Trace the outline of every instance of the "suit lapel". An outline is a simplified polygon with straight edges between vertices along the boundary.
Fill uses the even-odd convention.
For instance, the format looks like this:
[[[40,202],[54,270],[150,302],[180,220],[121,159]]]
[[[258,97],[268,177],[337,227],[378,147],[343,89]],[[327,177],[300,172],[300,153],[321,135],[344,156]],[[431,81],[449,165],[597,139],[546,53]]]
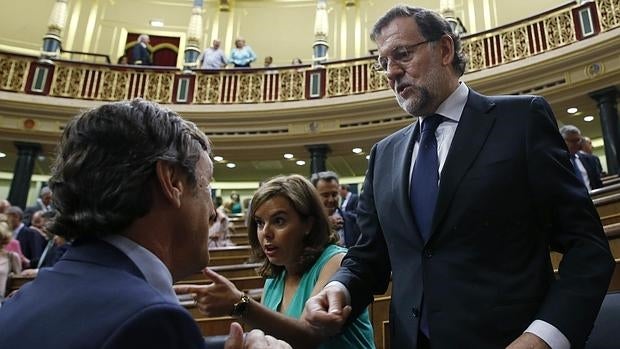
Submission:
[[[450,206],[453,197],[462,179],[473,163],[485,142],[494,122],[495,117],[488,112],[496,105],[488,99],[470,89],[467,102],[458,125],[445,163],[443,167],[440,179],[440,184],[437,202],[433,219],[433,223],[431,233],[435,232]]]

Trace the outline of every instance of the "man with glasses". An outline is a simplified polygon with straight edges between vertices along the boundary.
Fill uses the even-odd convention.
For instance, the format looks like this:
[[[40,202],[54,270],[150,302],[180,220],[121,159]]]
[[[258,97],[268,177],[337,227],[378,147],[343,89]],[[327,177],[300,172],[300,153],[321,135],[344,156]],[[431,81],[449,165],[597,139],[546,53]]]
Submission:
[[[341,268],[323,290],[307,302],[304,319],[317,330],[327,335],[337,332],[342,324],[365,308],[373,300],[372,295],[385,292],[391,277],[392,293],[389,324],[391,346],[397,348],[583,348],[606,291],[614,264],[598,215],[583,185],[574,175],[565,144],[560,136],[550,107],[543,98],[535,96],[482,96],[458,80],[466,68],[460,41],[443,18],[433,11],[401,5],[388,11],[374,26],[371,37],[378,45],[378,66],[384,72],[400,106],[419,121],[381,140],[372,149],[363,190],[358,205],[358,221],[362,235],[357,245],[351,248],[341,264]],[[549,249],[564,253],[558,279],[554,278]]]

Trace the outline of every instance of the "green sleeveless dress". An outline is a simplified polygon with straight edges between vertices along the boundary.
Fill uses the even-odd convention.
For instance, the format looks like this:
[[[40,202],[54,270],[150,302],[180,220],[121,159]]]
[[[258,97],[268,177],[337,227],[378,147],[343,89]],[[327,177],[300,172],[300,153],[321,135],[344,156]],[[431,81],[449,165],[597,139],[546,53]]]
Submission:
[[[372,327],[368,315],[368,311],[364,310],[355,321],[346,327],[342,333],[328,340],[319,347],[321,349],[358,349],[367,348],[374,349],[375,347]],[[345,253],[347,249],[334,245],[328,245],[312,267],[303,275],[298,288],[293,297],[285,314],[295,319],[299,319],[303,311],[306,302],[310,296],[322,269],[325,264],[330,258],[339,253]],[[268,278],[265,283],[264,288],[264,296],[262,303],[271,310],[278,311],[279,307],[281,303],[284,291],[286,271],[284,270],[281,274],[274,278]]]

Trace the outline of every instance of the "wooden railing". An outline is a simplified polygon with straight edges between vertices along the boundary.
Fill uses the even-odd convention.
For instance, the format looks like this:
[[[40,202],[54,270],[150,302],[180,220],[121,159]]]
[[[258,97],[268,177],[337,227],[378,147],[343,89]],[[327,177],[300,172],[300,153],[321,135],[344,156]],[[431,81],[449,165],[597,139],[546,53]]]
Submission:
[[[0,90],[57,97],[104,101],[128,99],[139,97],[167,104],[230,104],[283,102],[347,96],[378,91],[387,89],[386,79],[374,69],[375,56],[369,56],[350,60],[329,62],[320,67],[304,66],[294,66],[260,69],[197,70],[187,74],[178,69],[102,64],[91,64],[73,61],[57,60],[52,64],[39,61],[34,57],[0,53]],[[620,27],[620,7],[617,0],[597,0],[580,4],[570,3],[521,21],[463,38],[463,49],[469,58],[467,74],[505,64],[563,47],[613,29]]]

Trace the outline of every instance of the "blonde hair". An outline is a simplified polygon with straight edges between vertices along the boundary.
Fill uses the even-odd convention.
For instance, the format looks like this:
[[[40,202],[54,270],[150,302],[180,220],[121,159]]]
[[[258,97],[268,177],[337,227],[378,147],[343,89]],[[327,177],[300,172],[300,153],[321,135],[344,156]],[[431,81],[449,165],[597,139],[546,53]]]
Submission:
[[[0,222],[0,248],[2,248],[8,244],[11,240],[12,238],[12,232],[7,223],[5,222]]]

